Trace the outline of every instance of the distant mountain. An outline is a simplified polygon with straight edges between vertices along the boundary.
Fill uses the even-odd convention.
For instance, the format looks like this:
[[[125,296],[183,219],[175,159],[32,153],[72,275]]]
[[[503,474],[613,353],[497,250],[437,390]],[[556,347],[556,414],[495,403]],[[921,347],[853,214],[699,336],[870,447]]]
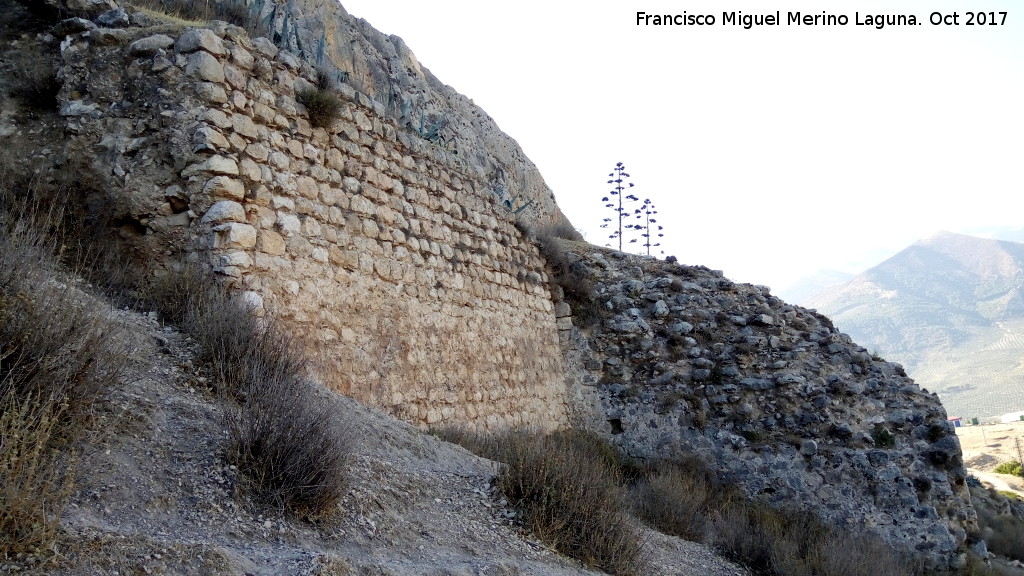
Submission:
[[[802,305],[808,300],[816,295],[845,283],[854,278],[853,274],[836,270],[826,269],[820,270],[809,276],[803,277],[789,285],[773,291],[781,298],[788,302]]]
[[[857,341],[890,360],[901,362],[917,382],[939,394],[951,415],[986,416],[1024,409],[1024,244],[944,232],[918,242],[853,279],[805,300],[805,304],[831,317],[835,323]]]

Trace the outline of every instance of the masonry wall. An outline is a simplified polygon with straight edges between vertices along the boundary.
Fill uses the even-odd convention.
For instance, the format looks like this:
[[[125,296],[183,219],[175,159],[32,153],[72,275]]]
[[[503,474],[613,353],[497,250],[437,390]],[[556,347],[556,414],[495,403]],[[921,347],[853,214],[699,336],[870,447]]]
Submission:
[[[501,203],[510,191],[493,188],[494,175],[465,160],[456,150],[429,141],[386,116],[382,105],[342,84],[342,116],[328,128],[313,128],[295,95],[316,80],[313,68],[264,39],[251,39],[240,29],[222,25],[179,33],[167,30],[90,30],[71,35],[64,42],[62,113],[68,120],[69,158],[91,158],[82,171],[104,188],[121,220],[129,219],[149,255],[172,268],[179,260],[199,260],[230,281],[262,312],[279,319],[308,343],[325,381],[332,387],[422,426],[459,423],[482,429],[526,424],[548,428],[566,424],[564,372],[553,309],[540,254],[514,225],[515,215]]]

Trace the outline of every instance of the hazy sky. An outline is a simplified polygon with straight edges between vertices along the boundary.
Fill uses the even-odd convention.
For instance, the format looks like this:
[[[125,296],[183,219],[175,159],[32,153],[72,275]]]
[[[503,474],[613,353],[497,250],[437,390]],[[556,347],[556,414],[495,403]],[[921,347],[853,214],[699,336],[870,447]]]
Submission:
[[[976,234],[993,227],[1024,227],[1024,4],[1018,0],[843,1],[757,0],[607,2],[436,0],[342,0],[343,7],[383,32],[401,36],[426,68],[485,109],[537,165],[565,213],[592,243],[606,244],[608,234],[600,228],[609,171],[621,160],[632,174],[633,192],[656,203],[665,229],[664,250],[684,263],[722,269],[731,279],[781,288],[822,268],[861,272],[920,238],[941,230]],[[655,14],[715,15],[712,26],[637,26],[637,11]],[[782,25],[745,28],[723,24],[723,12],[781,15]],[[787,26],[787,13],[823,14],[848,16],[848,26]],[[921,25],[876,27],[856,24],[858,11],[862,22],[868,14],[914,14]],[[967,26],[967,11],[1007,12],[1004,25]],[[930,25],[933,12],[957,16],[958,25]]]

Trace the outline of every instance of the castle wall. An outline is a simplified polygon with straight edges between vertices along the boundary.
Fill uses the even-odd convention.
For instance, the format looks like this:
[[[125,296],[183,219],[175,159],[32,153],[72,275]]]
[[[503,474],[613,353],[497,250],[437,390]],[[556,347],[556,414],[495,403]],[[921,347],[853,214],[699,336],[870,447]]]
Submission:
[[[63,48],[65,88],[62,109],[68,123],[70,158],[92,149],[88,171],[144,234],[139,240],[157,260],[200,260],[231,281],[262,312],[267,312],[307,342],[327,385],[423,427],[460,422],[483,430],[524,424],[549,428],[566,423],[564,375],[553,308],[540,254],[514,225],[515,215],[502,202],[512,190],[494,189],[495,175],[469,163],[448,145],[430,142],[385,114],[382,105],[344,84],[340,85],[341,116],[326,129],[312,127],[296,94],[316,81],[314,69],[264,39],[251,40],[241,29],[221,25],[170,36],[132,30],[91,31],[68,37]]]

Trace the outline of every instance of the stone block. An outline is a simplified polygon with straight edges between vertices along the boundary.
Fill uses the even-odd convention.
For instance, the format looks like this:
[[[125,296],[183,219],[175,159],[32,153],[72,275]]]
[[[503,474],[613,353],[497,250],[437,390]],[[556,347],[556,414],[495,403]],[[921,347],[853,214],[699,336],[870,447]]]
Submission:
[[[286,236],[290,236],[301,233],[301,222],[295,214],[281,212],[277,212],[277,226],[282,233]]]
[[[161,34],[157,34],[142,38],[131,43],[128,47],[128,55],[135,57],[139,57],[152,56],[163,50],[170,48],[174,44],[174,40],[168,36]]]
[[[193,152],[215,151],[227,149],[229,146],[227,139],[218,131],[208,126],[202,126],[195,133],[193,139],[194,144],[193,148]]]
[[[198,164],[194,164],[187,167],[181,172],[181,177],[186,178],[204,172],[216,174],[232,175],[237,176],[239,173],[238,165],[235,160],[219,155],[215,155]]]
[[[224,82],[225,78],[223,66],[215,57],[204,51],[198,51],[189,55],[185,68],[185,73],[198,79],[210,82],[219,83]]]
[[[255,228],[247,224],[242,224],[233,222],[214,227],[215,234],[213,247],[218,249],[229,248],[249,249],[255,247],[257,236]]]
[[[213,55],[219,56],[227,54],[223,42],[212,30],[201,28],[188,30],[174,43],[175,51],[182,53],[189,53],[201,50],[205,51]]]
[[[255,60],[252,54],[244,48],[237,45],[230,50],[231,57],[231,61],[242,70],[251,70],[254,66]]]
[[[245,196],[245,189],[242,183],[235,179],[225,176],[216,176],[208,181],[203,189],[204,193],[216,198],[225,198],[231,200],[242,201]]]
[[[264,167],[249,158],[243,158],[239,163],[239,171],[241,176],[252,183],[259,183],[267,180],[264,176]]]
[[[210,104],[222,104],[228,101],[228,97],[226,91],[220,84],[212,82],[201,82],[196,84],[196,93],[199,98]]]
[[[255,139],[259,137],[257,126],[248,116],[240,113],[232,114],[231,120],[232,124],[232,129],[237,133],[249,139]]]
[[[201,219],[201,223],[218,223],[231,221],[238,222],[246,222],[246,217],[244,209],[240,203],[228,200],[224,200],[214,203]]]
[[[312,178],[308,176],[299,176],[296,180],[296,191],[301,196],[308,199],[314,200],[319,199],[320,191],[316,181]]]

